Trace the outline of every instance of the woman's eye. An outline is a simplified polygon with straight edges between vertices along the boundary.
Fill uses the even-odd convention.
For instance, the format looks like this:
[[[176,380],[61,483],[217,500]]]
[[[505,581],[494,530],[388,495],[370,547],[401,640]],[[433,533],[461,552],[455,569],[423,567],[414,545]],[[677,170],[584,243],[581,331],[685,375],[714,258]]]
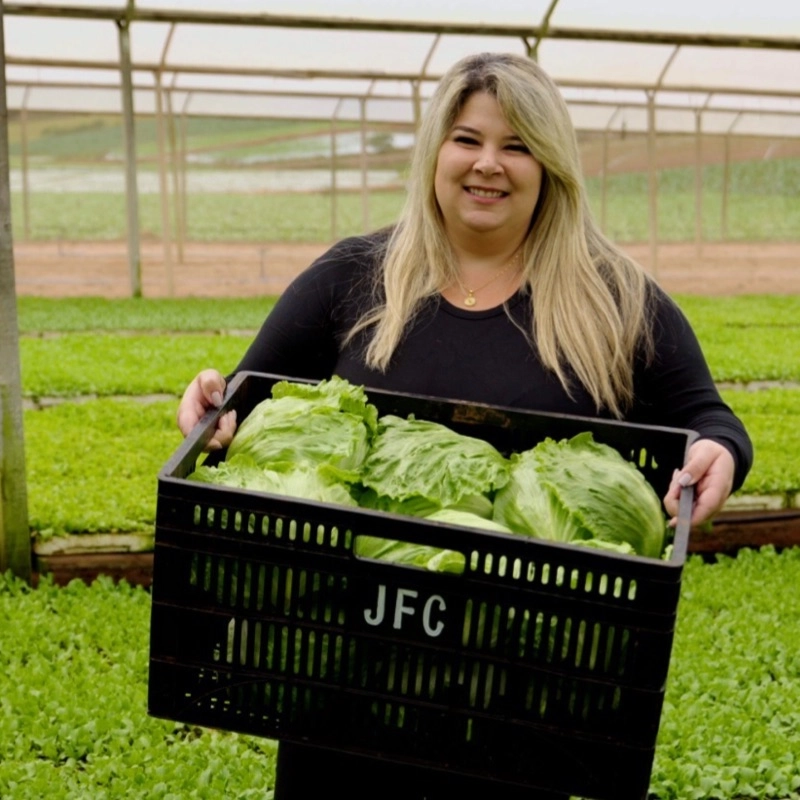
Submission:
[[[463,135],[459,135],[454,137],[454,141],[461,144],[472,145],[477,145],[478,141],[472,137],[467,136]]]
[[[517,143],[515,144],[509,144],[506,149],[516,152],[525,153],[531,153],[528,147],[521,143]]]

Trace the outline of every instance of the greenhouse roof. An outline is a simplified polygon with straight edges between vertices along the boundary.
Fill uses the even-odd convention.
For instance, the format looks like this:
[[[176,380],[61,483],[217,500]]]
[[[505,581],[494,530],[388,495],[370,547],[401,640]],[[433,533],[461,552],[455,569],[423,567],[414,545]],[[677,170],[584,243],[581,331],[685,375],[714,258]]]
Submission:
[[[647,99],[657,107],[659,130],[694,131],[700,114],[704,131],[800,136],[800,20],[794,0],[675,0],[658,6],[635,0],[513,0],[492,4],[482,0],[338,0],[334,5],[326,0],[150,0],[68,3],[57,0],[3,3],[8,109],[120,112],[120,26],[128,30],[135,112],[155,114],[160,88],[167,91],[172,111],[200,115],[358,119],[410,124],[446,68],[464,54],[485,50],[533,54],[561,86],[579,130],[600,130],[623,125],[629,130],[647,129]]]

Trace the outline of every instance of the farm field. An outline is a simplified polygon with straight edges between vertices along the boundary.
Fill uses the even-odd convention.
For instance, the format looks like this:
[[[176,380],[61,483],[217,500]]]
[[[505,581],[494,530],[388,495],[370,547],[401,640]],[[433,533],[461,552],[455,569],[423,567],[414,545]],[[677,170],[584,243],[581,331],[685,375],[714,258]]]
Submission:
[[[41,558],[78,553],[147,553],[152,547],[157,472],[181,440],[173,422],[179,394],[197,370],[210,364],[231,370],[280,291],[330,241],[329,198],[304,195],[197,196],[191,200],[191,235],[180,260],[159,241],[162,220],[155,195],[143,195],[142,298],[131,300],[121,197],[107,193],[38,194],[34,195],[33,236],[21,237],[19,196],[14,199],[15,247],[30,519],[34,548]],[[0,625],[0,797],[12,800],[136,798],[272,798],[276,742],[148,718],[146,706],[150,597],[146,589],[106,578],[59,587],[43,572],[36,591],[0,575],[0,618],[15,623]],[[800,800],[800,673],[797,593],[800,547],[740,549],[737,556],[691,556],[684,573],[679,618],[649,800]],[[718,221],[707,223],[700,247],[693,240],[693,202],[688,171],[666,176],[656,276],[690,316],[724,397],[744,420],[756,443],[756,463],[731,507],[800,514],[800,278],[796,185],[794,161],[778,178],[783,196],[761,195],[760,173],[751,166],[737,177],[740,196],[730,210],[735,236],[722,241]],[[637,178],[620,180],[610,212],[609,232],[645,265],[650,256]],[[390,222],[399,206],[399,192],[374,191],[370,224]],[[357,233],[363,222],[359,197],[343,194],[338,234]],[[718,218],[717,172],[707,172],[709,217]],[[597,182],[589,187],[599,203]]]
[[[224,371],[232,370],[274,301],[274,296],[245,299],[129,299],[20,297],[19,313],[30,519],[38,551],[51,554],[84,546],[144,550],[151,548],[155,503],[155,475],[181,440],[173,419],[180,394],[198,370],[212,363]],[[702,341],[712,371],[730,405],[741,415],[756,440],[756,462],[737,499],[749,505],[796,509],[800,482],[800,465],[795,454],[800,451],[800,361],[793,355],[800,351],[800,295],[705,297],[686,295],[679,299]],[[784,347],[773,346],[778,336]]]
[[[101,578],[89,585],[76,581],[61,589],[44,580],[35,591],[6,576],[0,576],[0,619],[15,622],[0,626],[0,711],[0,796],[13,800],[109,800],[123,797],[138,800],[230,797],[245,800],[270,800],[274,784],[276,742],[150,718],[146,712],[150,595],[143,589]],[[797,648],[799,611],[796,587],[800,581],[800,548],[778,552],[766,548],[707,563],[695,555],[686,565],[669,677],[650,788],[650,800],[792,800],[800,799],[800,665]]]

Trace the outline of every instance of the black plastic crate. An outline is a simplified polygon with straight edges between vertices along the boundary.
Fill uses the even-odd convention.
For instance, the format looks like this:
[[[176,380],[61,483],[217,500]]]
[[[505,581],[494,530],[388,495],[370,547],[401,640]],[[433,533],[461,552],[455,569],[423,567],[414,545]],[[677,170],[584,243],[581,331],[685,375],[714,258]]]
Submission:
[[[374,757],[392,765],[410,764],[601,800],[641,800],[647,794],[669,663],[688,536],[692,490],[685,489],[669,561],[621,555],[410,518],[186,481],[195,468],[218,415],[234,407],[241,421],[283,376],[242,373],[231,382],[223,408],[210,414],[182,444],[159,474],[154,565],[148,713],[159,717]],[[528,449],[546,437],[562,439],[586,430],[633,461],[661,497],[695,435],[689,431],[519,410],[368,390],[380,414],[414,415],[487,440],[506,453]],[[443,574],[355,557],[352,545],[363,534],[459,550],[467,561],[463,575]]]

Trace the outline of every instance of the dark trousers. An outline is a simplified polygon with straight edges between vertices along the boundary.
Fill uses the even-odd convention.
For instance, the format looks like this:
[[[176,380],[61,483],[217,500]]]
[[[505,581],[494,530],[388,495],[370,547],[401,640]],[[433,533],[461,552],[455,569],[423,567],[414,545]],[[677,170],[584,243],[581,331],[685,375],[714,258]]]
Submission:
[[[523,788],[427,768],[405,765],[293,743],[280,743],[278,754],[275,800],[312,800],[316,797],[344,796],[351,800],[474,800],[569,800],[568,796]]]

